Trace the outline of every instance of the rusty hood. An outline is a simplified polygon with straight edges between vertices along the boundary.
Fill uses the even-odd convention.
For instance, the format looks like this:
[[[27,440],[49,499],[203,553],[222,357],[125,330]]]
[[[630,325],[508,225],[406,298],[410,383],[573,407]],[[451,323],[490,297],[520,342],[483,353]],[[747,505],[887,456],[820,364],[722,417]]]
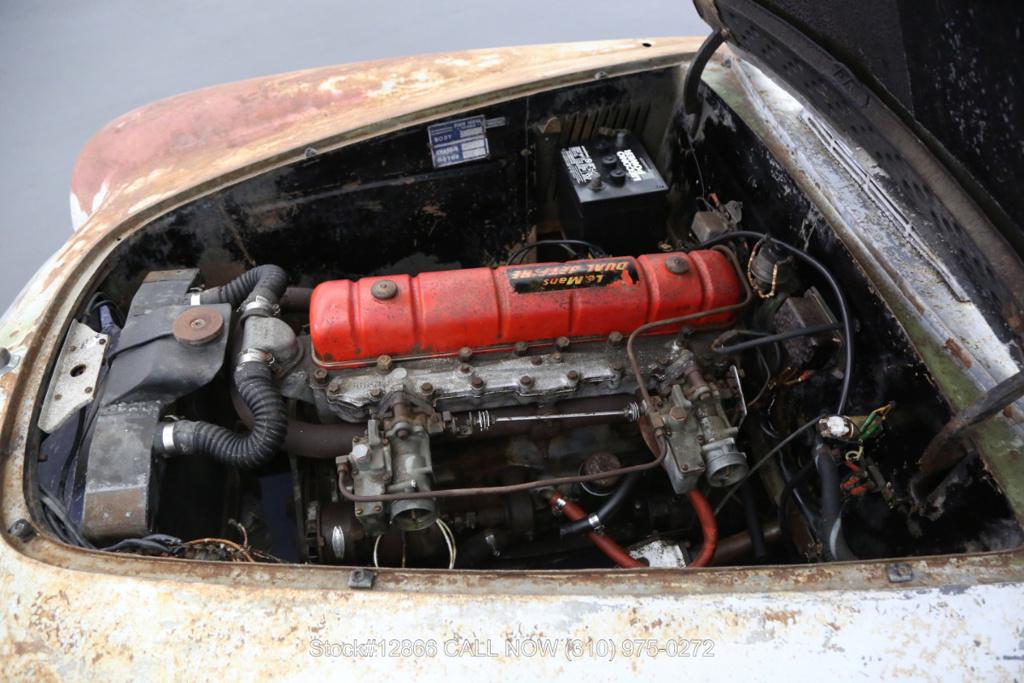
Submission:
[[[828,114],[852,138],[870,144],[870,133],[857,116],[871,109],[874,97],[892,111],[955,177],[1019,253],[1024,253],[1024,195],[1018,190],[1024,165],[1021,141],[1024,130],[1024,59],[1024,16],[1012,2],[979,3],[962,1],[923,4],[898,0],[869,0],[860,2],[787,0],[694,0],[699,12],[740,54],[766,68],[817,109]]]
[[[266,166],[296,158],[314,144],[321,150],[341,144],[358,133],[369,134],[397,127],[414,115],[430,117],[469,108],[485,96],[491,101],[511,98],[532,90],[676,63],[695,50],[700,40],[693,38],[620,40],[465,51],[316,68],[211,87],[161,100],[124,114],[104,127],[86,144],[77,161],[71,181],[71,211],[75,228],[83,227],[102,207],[104,215],[133,213],[184,188],[202,187],[216,179],[235,180],[255,171],[254,165]]]

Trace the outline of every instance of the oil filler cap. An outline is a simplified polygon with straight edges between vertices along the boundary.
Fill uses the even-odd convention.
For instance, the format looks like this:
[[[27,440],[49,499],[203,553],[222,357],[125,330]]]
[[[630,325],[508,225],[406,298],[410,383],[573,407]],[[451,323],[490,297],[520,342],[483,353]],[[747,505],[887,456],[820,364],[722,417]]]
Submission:
[[[217,338],[223,330],[224,322],[222,315],[216,309],[200,306],[187,309],[177,316],[172,327],[173,334],[176,340],[183,344],[193,346],[201,346]]]

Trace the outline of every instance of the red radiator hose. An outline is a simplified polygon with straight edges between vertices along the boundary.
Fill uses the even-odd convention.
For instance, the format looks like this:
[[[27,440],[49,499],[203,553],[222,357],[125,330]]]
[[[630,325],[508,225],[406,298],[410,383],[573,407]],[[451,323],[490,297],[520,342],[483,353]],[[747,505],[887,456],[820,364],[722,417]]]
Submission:
[[[627,551],[611,538],[591,531],[588,538],[605,554],[620,567],[627,568],[647,568],[646,564],[630,556]],[[555,511],[560,511],[572,521],[577,521],[587,517],[587,513],[575,503],[566,500],[556,491],[548,502]]]
[[[687,493],[690,503],[694,508],[702,527],[703,543],[700,552],[694,561],[690,563],[687,567],[703,567],[709,565],[714,555],[718,537],[717,523],[713,511],[704,495],[697,490],[693,490]],[[639,423],[641,433],[650,450],[657,456],[660,451],[654,432],[647,418],[642,418]]]
[[[696,558],[687,567],[703,567],[709,565],[714,555],[717,544],[718,536],[717,524],[711,507],[703,494],[696,490],[692,490],[687,494],[690,502],[696,512],[701,524],[703,536],[703,541],[700,552]]]

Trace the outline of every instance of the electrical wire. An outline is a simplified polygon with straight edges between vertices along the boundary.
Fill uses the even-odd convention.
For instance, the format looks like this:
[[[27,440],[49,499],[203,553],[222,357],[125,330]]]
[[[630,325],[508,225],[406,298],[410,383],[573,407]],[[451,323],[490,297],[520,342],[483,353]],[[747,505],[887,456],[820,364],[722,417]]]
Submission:
[[[115,552],[144,550],[171,555],[175,554],[178,548],[183,545],[180,539],[172,536],[161,534],[153,534],[140,538],[131,538],[122,540],[112,545],[101,548],[105,551]]]
[[[441,519],[437,518],[435,522],[439,529],[448,549],[449,557],[449,562],[448,569],[454,569],[457,558],[457,548],[454,534],[450,527]],[[373,563],[375,568],[380,568],[378,551],[383,535],[378,535],[375,540],[373,545],[372,556]],[[405,567],[404,556],[402,566]]]
[[[51,527],[61,540],[70,544],[86,548],[94,548],[95,546],[82,536],[77,527],[70,519],[62,502],[57,499],[40,485],[39,490],[39,498]]]
[[[777,516],[777,520],[780,528],[785,536],[787,531],[787,517],[785,513],[787,506],[790,497],[794,497],[795,489],[815,471],[815,465],[813,460],[810,460],[791,477],[786,478],[784,471],[782,476],[785,480],[785,484],[779,498]],[[813,528],[814,525],[808,523],[808,528]]]
[[[770,450],[756,463],[752,466],[748,472],[742,479],[731,486],[723,498],[719,501],[714,510],[715,516],[722,510],[724,506],[738,491],[741,484],[747,480],[769,461],[774,455],[778,453],[804,432],[818,423],[820,417],[816,417],[798,428]]]
[[[506,260],[506,265],[514,265],[520,257],[524,256],[529,250],[540,246],[562,246],[572,258],[579,258],[578,252],[572,248],[573,246],[580,247],[585,247],[592,256],[597,257],[605,257],[609,255],[599,246],[583,240],[569,239],[546,239],[535,241],[524,245],[512,253]]]
[[[441,518],[437,518],[436,523],[445,539],[449,553],[449,564],[448,569],[454,569],[457,557],[457,549],[454,534],[450,528]]]
[[[758,337],[754,339],[726,346],[717,346],[712,343],[711,350],[719,354],[728,355],[751,349],[776,343],[803,336],[811,336],[827,332],[840,330],[841,326],[837,323],[829,323],[803,327],[776,334],[771,334],[753,331],[744,331],[744,333]]]
[[[845,360],[843,378],[839,397],[836,404],[835,414],[840,415],[844,414],[848,400],[852,378],[854,350],[852,326],[848,304],[841,288],[829,270],[819,261],[800,249],[764,233],[742,230],[736,230],[724,234],[701,243],[698,248],[706,248],[739,239],[755,240],[768,242],[797,257],[819,273],[833,291],[840,312]]]
[[[653,408],[653,400],[647,388],[634,348],[635,341],[638,336],[652,329],[663,326],[672,325],[680,325],[691,320],[719,315],[724,312],[732,312],[746,307],[753,299],[753,294],[743,275],[742,268],[734,253],[730,249],[718,248],[717,250],[728,258],[733,266],[745,291],[745,297],[739,303],[704,312],[658,321],[650,322],[635,329],[629,336],[626,343],[626,355],[638,384],[638,388],[647,407]]]

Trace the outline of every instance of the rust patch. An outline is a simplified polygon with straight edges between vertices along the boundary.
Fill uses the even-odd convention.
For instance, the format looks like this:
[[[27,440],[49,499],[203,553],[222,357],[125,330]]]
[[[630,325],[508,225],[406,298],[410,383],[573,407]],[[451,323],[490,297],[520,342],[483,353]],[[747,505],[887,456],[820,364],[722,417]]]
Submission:
[[[970,368],[972,364],[972,361],[970,357],[955,339],[951,338],[946,340],[944,347],[953,355],[964,368]]]

